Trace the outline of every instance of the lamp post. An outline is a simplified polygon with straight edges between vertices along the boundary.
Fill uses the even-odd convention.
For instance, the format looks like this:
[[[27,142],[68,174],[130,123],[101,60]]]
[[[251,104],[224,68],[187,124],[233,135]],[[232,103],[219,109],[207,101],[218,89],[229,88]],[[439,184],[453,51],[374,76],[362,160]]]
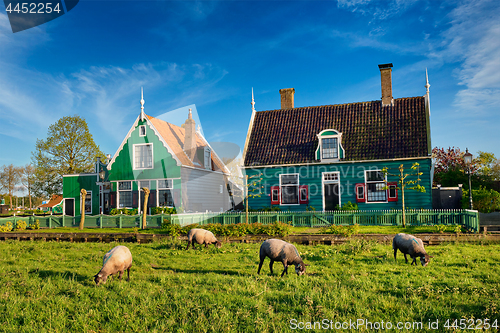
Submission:
[[[466,147],[466,152],[463,157],[464,159],[464,161],[468,168],[469,182],[469,194],[470,208],[472,211],[473,207],[472,195],[471,180],[471,167],[473,154],[469,153],[467,148]]]

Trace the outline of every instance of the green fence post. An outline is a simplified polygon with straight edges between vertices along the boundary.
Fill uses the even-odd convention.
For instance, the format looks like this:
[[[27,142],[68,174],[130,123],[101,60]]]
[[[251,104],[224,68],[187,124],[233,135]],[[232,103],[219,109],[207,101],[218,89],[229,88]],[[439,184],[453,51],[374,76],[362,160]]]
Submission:
[[[119,228],[122,228],[122,216],[120,213],[119,218]]]
[[[99,218],[99,222],[101,230],[103,226],[102,225],[103,223],[102,216],[100,213]]]
[[[49,228],[52,228],[52,219],[50,215],[49,218]]]

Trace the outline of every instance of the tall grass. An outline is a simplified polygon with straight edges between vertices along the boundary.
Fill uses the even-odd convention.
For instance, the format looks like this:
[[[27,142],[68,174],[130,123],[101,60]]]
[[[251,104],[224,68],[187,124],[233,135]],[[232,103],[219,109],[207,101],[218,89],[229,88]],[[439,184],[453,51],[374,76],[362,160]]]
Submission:
[[[176,241],[145,244],[126,244],[134,255],[130,282],[111,279],[103,286],[95,287],[93,277],[101,267],[103,255],[117,243],[98,243],[16,242],[12,241],[0,242],[0,332],[283,332],[292,331],[290,321],[313,322],[327,319],[336,322],[365,319],[375,322],[424,322],[439,319],[441,328],[446,318],[487,318],[500,320],[499,280],[500,276],[500,244],[448,244],[427,248],[435,258],[426,268],[407,265],[399,252],[396,264],[390,246],[359,240],[337,246],[296,246],[308,267],[308,275],[299,277],[291,273],[280,279],[282,264],[275,263],[274,276],[270,276],[267,258],[260,275],[256,275],[259,244],[224,244],[220,250],[213,247],[185,251],[186,244]],[[372,331],[362,327],[357,332]]]

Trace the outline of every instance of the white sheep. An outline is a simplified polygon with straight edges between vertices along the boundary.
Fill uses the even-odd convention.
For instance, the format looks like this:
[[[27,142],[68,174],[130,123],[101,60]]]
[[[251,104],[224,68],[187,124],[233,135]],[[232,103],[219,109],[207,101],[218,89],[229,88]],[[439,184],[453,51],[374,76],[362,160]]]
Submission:
[[[99,272],[94,276],[96,285],[99,285],[102,281],[102,283],[106,283],[108,276],[118,273],[120,281],[125,270],[127,270],[127,281],[131,280],[130,279],[130,269],[132,265],[132,256],[130,250],[125,246],[116,246],[104,255],[103,262],[103,266]]]
[[[274,261],[281,261],[285,269],[281,275],[282,278],[285,273],[287,274],[288,266],[291,265],[295,265],[295,270],[298,276],[305,274],[306,266],[300,256],[295,246],[282,240],[276,239],[268,239],[261,244],[260,251],[260,261],[258,270],[258,274],[259,274],[264,261],[266,257],[270,257],[270,266],[271,276],[273,273],[273,265]]]
[[[398,248],[404,255],[406,263],[408,263],[407,256],[408,253],[413,260],[411,265],[416,264],[416,258],[420,257],[421,264],[425,267],[433,256],[429,256],[425,251],[423,243],[421,239],[414,236],[403,233],[399,233],[394,237],[393,241],[394,257],[396,262],[396,255]]]
[[[204,229],[194,228],[188,231],[188,244],[186,248],[186,250],[188,250],[191,243],[194,250],[195,248],[195,242],[199,244],[204,244],[206,248],[207,246],[208,248],[208,244],[214,244],[217,248],[221,248],[221,242],[217,240],[213,233]]]

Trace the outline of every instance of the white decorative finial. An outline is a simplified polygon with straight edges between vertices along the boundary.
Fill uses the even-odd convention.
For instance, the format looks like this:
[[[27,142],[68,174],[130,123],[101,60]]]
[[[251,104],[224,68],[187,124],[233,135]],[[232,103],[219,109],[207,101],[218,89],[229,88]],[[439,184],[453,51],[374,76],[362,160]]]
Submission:
[[[198,123],[197,130],[197,132],[201,133],[201,127]]]
[[[252,99],[251,103],[252,107],[252,111],[255,112],[254,104],[255,105],[254,99],[253,86],[252,89]]]
[[[426,69],[426,86],[425,84],[426,89],[426,93],[429,94],[429,88],[430,86],[428,78],[427,67]]]
[[[192,119],[192,110],[190,107],[189,110],[188,119]]]
[[[141,87],[141,98],[140,102],[141,106],[141,120],[144,120],[145,116],[144,111],[144,104],[145,102],[143,98],[143,87]]]

